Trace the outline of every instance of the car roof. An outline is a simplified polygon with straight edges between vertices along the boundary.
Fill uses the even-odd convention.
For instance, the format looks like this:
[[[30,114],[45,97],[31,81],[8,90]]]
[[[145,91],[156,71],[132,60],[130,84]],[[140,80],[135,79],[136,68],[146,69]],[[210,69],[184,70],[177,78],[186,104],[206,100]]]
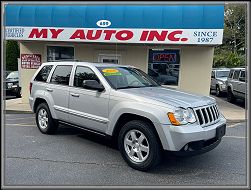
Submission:
[[[90,62],[84,62],[68,61],[55,61],[51,62],[47,62],[42,64],[49,65],[57,64],[72,65],[77,64],[87,66],[93,67],[91,66],[100,67],[133,67],[135,66],[127,65],[114,64],[106,63],[98,63],[92,62],[94,63]]]
[[[213,68],[213,70],[220,70],[229,71],[231,69],[229,68]]]

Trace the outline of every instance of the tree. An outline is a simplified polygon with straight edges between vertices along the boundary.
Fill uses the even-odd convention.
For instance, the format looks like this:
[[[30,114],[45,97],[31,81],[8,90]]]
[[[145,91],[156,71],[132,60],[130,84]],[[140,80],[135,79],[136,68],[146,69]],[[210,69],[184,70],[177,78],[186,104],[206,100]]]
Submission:
[[[222,45],[215,48],[214,65],[216,67],[222,66],[229,67],[233,67],[245,65],[246,63],[245,57],[246,53],[246,43],[246,21],[247,13],[246,9],[247,9],[245,4],[228,4],[225,6],[224,21],[224,26],[223,43]]]
[[[19,48],[18,43],[17,41],[7,41],[6,44],[6,70],[13,71],[19,70],[18,69],[18,62],[17,58],[19,58],[20,52]]]

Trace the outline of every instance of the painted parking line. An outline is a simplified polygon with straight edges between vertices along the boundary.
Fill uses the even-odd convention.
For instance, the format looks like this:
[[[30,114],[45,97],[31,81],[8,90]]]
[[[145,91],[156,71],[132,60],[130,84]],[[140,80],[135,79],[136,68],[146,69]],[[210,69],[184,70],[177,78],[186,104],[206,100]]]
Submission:
[[[4,125],[9,126],[36,126],[36,124],[30,123],[19,123],[11,124],[7,123]]]
[[[237,124],[227,125],[227,128],[231,128],[239,126],[243,126],[239,124],[242,124],[240,123],[235,123]]]
[[[28,117],[24,118],[20,118],[9,119],[5,119],[9,121],[15,120],[19,120],[20,119],[20,120],[25,119],[29,119],[34,118],[36,117]]]
[[[5,124],[5,126],[36,126],[38,125],[28,124],[24,125],[16,124]]]
[[[224,137],[231,138],[235,138],[246,139],[246,137],[240,136],[222,136]]]

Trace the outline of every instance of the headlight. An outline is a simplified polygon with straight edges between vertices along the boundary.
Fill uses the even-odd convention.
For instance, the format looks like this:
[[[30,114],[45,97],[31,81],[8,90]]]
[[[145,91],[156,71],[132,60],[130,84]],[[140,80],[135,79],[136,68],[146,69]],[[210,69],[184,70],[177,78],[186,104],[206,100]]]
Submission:
[[[226,83],[222,81],[218,81],[219,84],[222,85]]]
[[[7,83],[7,87],[10,88],[12,88],[13,84],[14,83]]]
[[[169,119],[172,124],[177,126],[178,125],[184,125],[188,123],[192,123],[196,122],[196,118],[194,112],[191,108],[186,109],[182,108],[178,108],[173,112],[169,112],[168,115]]]

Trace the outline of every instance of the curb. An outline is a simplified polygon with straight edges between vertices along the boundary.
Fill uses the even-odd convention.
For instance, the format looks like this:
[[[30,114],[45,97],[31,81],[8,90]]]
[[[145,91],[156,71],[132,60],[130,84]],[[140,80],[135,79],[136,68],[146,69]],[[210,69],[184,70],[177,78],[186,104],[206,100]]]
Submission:
[[[4,114],[32,114],[33,112],[32,111],[18,110],[4,110]]]

